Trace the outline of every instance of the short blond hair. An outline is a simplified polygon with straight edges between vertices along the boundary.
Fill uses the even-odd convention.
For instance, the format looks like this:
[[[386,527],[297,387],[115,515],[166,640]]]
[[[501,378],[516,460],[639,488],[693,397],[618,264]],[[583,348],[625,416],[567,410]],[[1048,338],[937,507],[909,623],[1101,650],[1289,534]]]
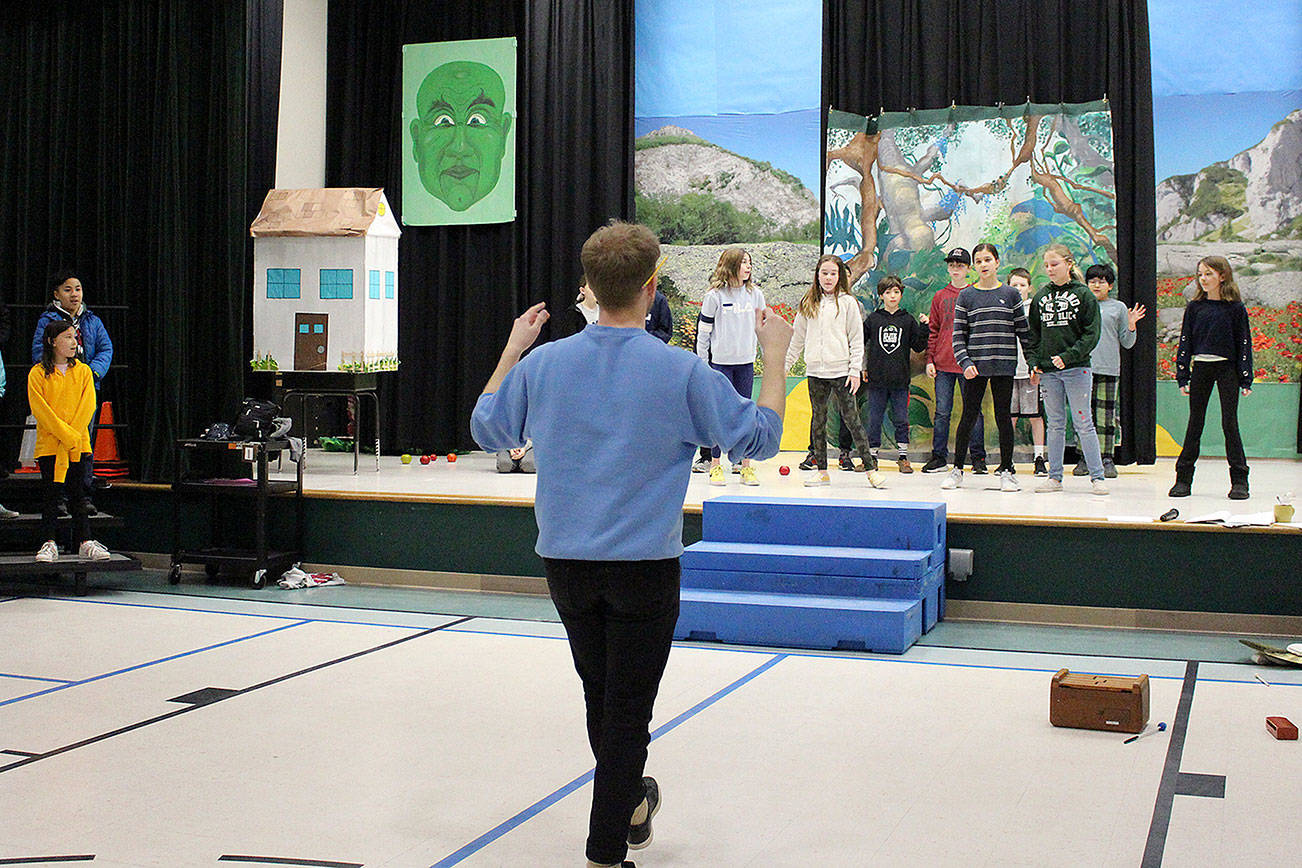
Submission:
[[[651,278],[660,257],[660,244],[656,235],[648,228],[640,224],[614,220],[591,234],[582,247],[581,261],[588,284],[601,307],[608,310],[624,310],[632,307],[639,293]]]

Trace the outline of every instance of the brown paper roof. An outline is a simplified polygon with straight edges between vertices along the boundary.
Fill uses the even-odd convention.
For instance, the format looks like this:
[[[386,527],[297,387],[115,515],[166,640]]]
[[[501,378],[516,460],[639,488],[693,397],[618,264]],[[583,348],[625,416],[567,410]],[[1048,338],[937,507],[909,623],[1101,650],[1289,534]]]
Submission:
[[[253,237],[293,236],[359,236],[365,234],[376,217],[382,200],[382,188],[323,188],[319,189],[273,189],[269,191],[258,215],[251,225],[250,232]]]

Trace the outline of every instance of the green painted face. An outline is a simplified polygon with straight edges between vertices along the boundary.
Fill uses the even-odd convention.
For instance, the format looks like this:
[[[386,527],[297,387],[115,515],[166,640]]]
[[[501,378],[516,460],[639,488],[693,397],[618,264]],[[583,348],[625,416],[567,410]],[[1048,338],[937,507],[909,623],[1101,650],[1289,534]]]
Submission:
[[[436,67],[423,81],[417,93],[418,117],[409,125],[414,154],[423,188],[456,211],[463,211],[492,191],[498,182],[512,117],[503,111],[505,94],[501,78],[491,67],[477,62],[455,61]]]

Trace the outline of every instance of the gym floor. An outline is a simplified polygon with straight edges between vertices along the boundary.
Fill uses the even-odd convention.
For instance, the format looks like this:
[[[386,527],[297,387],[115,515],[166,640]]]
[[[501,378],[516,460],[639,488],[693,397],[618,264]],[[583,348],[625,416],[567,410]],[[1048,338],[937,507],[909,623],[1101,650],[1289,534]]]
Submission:
[[[47,865],[89,860],[100,866],[308,865],[329,866],[581,866],[592,763],[584,735],[580,689],[560,627],[546,598],[343,586],[296,592],[183,585],[183,595],[149,570],[130,586],[98,587],[81,599],[60,588],[11,588],[0,600],[0,864]],[[1265,730],[1267,714],[1302,721],[1302,671],[1253,666],[1234,638],[1212,635],[944,622],[904,656],[801,652],[682,643],[675,648],[659,695],[648,769],[665,794],[652,847],[632,855],[639,866],[1144,865],[1286,864],[1296,857],[1296,795],[1302,760],[1299,742],[1275,741]],[[1122,734],[1053,728],[1047,719],[1050,677],[1061,669],[1151,677],[1150,733],[1130,745]]]

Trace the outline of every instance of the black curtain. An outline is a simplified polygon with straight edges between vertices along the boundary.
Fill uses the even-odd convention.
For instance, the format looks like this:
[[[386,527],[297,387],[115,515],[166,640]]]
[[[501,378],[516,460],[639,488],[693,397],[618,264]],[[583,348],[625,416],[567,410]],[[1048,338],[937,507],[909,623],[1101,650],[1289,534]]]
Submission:
[[[1120,0],[823,0],[823,105],[861,114],[966,105],[1041,103],[1080,103],[1107,97],[1111,105],[1117,202],[1119,296],[1128,305],[1145,304],[1149,314],[1139,325],[1135,350],[1122,354],[1120,402],[1123,436],[1116,458],[1118,463],[1153,463],[1156,456],[1156,232],[1152,102],[1147,4]]]
[[[429,451],[472,446],[468,416],[494,366],[514,317],[531,304],[544,300],[553,312],[572,305],[581,271],[578,256],[583,239],[610,217],[631,217],[633,146],[633,0],[451,0],[439,3],[399,0],[362,3],[334,0],[329,5],[326,186],[380,186],[401,218],[402,151],[410,145],[401,124],[401,49],[404,44],[513,36],[518,39],[516,219],[514,223],[455,227],[404,227],[399,249],[399,371],[380,388],[386,451]]]
[[[111,0],[100,3],[58,2],[11,4],[0,22],[0,91],[5,94],[0,140],[0,283],[13,307],[14,325],[4,351],[11,392],[24,393],[35,316],[47,298],[46,276],[61,265],[74,268],[84,282],[87,306],[101,314],[115,346],[114,366],[102,384],[102,399],[114,401],[115,419],[130,426],[119,433],[119,443],[143,480],[169,477],[175,438],[196,435],[208,421],[234,416],[251,347],[247,316],[249,190],[272,185],[266,144],[250,147],[251,122],[273,143],[279,75],[279,0]],[[4,402],[4,420],[18,423],[27,412],[25,394],[11,394]]]

